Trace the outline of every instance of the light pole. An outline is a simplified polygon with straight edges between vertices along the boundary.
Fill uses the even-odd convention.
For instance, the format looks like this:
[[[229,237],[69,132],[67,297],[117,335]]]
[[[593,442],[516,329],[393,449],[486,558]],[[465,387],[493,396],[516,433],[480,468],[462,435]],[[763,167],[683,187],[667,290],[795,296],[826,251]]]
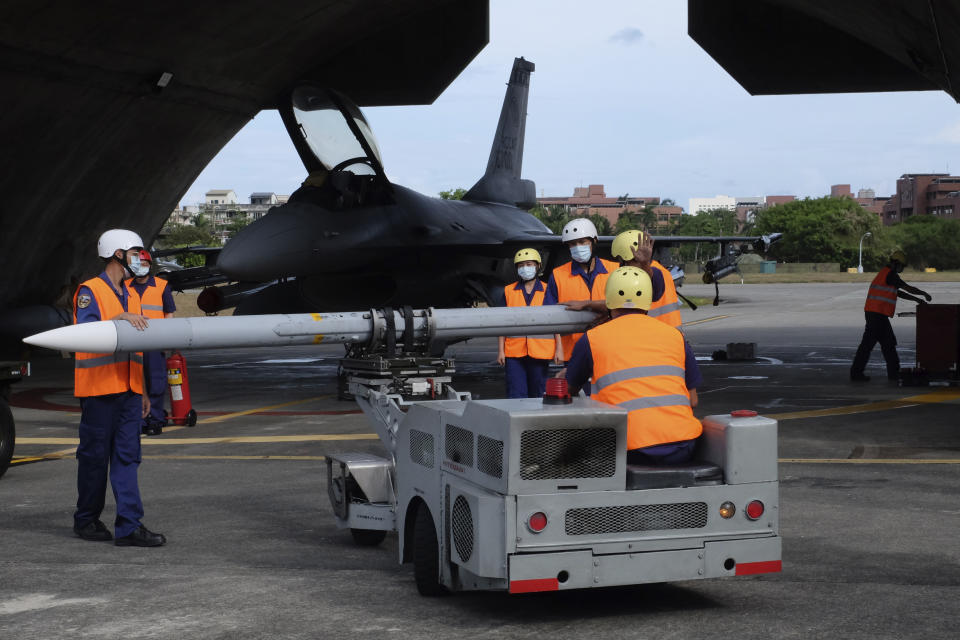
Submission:
[[[857,269],[858,274],[863,274],[862,255],[862,247],[864,238],[872,236],[872,232],[865,232],[861,237],[859,245],[859,256],[858,271]]]

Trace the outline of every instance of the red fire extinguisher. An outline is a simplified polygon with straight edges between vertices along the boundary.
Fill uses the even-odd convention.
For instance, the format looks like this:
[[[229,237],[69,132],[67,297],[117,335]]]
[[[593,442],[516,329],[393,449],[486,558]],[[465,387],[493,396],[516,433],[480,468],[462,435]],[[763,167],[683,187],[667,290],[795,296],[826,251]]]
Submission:
[[[192,427],[197,424],[197,413],[192,407],[190,395],[187,370],[185,358],[178,352],[174,352],[166,361],[167,371],[167,379],[171,397],[172,419],[174,424]]]

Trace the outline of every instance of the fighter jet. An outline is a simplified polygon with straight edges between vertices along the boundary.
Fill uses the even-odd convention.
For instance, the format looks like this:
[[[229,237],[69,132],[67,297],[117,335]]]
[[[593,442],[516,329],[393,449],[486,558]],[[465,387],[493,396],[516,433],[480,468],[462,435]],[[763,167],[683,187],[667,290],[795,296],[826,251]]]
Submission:
[[[295,313],[321,309],[334,311],[391,306],[461,306],[494,299],[496,290],[515,277],[510,258],[519,247],[533,246],[544,252],[546,268],[569,258],[558,237],[527,211],[536,203],[534,183],[521,177],[527,102],[533,63],[521,57],[514,61],[485,173],[460,201],[429,197],[388,181],[374,135],[360,110],[342,93],[308,83],[295,87],[280,108],[283,122],[310,176],[289,200],[239,232],[220,252],[214,269],[201,268],[168,274],[174,286],[221,280],[236,284],[206,289],[197,301],[207,313],[236,305],[236,314]],[[764,242],[759,238],[658,238],[661,249],[683,242]],[[601,238],[601,245],[608,245],[612,238]],[[726,274],[716,267],[717,280]]]

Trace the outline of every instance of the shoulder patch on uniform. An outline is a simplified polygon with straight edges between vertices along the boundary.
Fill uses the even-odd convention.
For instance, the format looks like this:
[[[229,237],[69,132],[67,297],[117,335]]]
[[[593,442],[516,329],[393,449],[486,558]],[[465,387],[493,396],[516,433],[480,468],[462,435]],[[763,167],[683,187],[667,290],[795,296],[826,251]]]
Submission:
[[[77,304],[78,308],[83,309],[87,308],[90,304],[92,300],[91,296],[87,294],[80,294],[77,299]]]

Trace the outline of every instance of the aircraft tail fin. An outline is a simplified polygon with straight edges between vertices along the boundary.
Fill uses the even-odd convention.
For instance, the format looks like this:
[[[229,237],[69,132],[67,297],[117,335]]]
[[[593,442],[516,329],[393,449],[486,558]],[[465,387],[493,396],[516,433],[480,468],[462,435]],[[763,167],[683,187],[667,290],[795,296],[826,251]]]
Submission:
[[[495,202],[513,205],[527,210],[536,204],[536,191],[534,182],[520,178],[522,164],[530,75],[536,67],[533,63],[521,57],[514,61],[485,174],[465,195],[463,199],[478,202]]]

